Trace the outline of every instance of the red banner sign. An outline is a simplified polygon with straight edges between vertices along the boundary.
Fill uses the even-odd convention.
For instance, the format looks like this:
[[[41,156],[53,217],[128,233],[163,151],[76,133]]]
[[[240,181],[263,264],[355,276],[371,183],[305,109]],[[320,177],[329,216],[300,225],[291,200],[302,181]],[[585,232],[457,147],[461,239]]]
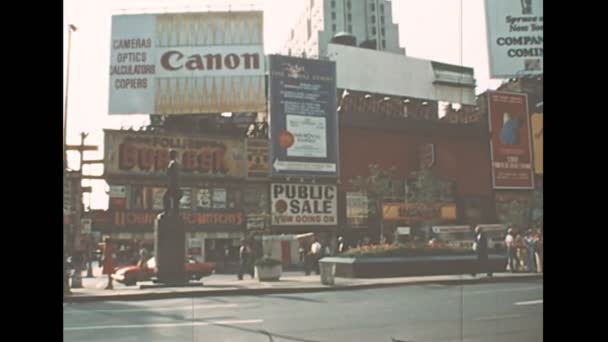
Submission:
[[[491,135],[491,152],[493,183],[494,189],[534,189],[534,177],[533,173],[529,118],[528,113],[527,95],[522,93],[498,92],[488,91],[489,124]]]
[[[185,225],[200,225],[227,226],[239,226],[244,225],[245,217],[243,212],[231,211],[233,212],[209,212],[203,213],[185,212],[181,212],[180,216]],[[114,212],[113,223],[116,227],[147,225],[153,225],[158,214],[158,212],[143,211],[144,212],[122,211]]]

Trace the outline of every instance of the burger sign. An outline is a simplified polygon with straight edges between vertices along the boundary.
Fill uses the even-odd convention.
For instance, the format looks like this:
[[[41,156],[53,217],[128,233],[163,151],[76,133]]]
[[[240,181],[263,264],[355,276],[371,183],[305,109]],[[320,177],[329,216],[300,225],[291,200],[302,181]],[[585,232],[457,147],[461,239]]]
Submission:
[[[272,217],[272,226],[332,226],[337,225],[337,190],[335,185],[313,184],[293,184],[277,183],[271,185]]]

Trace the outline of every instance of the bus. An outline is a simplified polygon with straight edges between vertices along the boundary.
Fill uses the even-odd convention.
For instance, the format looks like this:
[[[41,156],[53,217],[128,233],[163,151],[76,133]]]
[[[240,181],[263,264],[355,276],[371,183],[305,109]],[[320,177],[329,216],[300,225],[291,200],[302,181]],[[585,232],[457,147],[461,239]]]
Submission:
[[[440,243],[450,247],[469,249],[473,250],[472,249],[473,244],[474,240],[474,234],[469,225],[448,225],[444,226],[433,226],[431,230],[432,232],[432,236]]]

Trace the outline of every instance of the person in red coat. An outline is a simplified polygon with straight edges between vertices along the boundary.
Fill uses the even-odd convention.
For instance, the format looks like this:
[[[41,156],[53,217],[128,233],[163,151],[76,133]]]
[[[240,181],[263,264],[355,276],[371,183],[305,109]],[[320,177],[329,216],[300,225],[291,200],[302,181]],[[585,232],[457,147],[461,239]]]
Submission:
[[[103,265],[102,274],[108,274],[108,283],[105,289],[113,289],[112,279],[112,275],[114,270],[114,253],[111,239],[108,236],[105,240],[105,243],[103,255]]]

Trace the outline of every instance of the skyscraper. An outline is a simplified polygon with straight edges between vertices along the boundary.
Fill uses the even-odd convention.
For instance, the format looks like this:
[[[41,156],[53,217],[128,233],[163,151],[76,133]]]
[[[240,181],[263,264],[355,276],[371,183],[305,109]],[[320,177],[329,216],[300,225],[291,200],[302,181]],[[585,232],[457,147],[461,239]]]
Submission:
[[[405,55],[405,48],[399,47],[399,36],[398,25],[392,22],[392,2],[388,0],[307,0],[305,10],[299,18],[296,24],[290,31],[289,36],[281,52],[286,55],[299,56],[311,58],[327,57],[327,47],[333,37],[339,34],[349,34],[355,37],[357,45],[371,48],[382,51]]]

